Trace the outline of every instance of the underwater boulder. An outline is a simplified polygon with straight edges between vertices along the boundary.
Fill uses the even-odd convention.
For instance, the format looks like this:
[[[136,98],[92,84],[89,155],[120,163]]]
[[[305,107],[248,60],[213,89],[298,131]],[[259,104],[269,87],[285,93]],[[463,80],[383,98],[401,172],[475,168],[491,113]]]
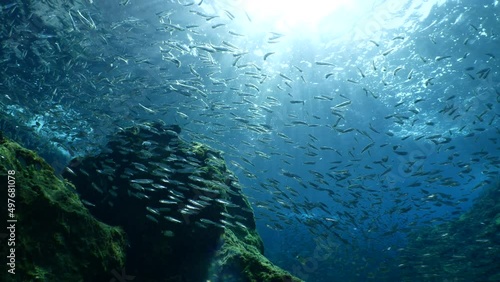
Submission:
[[[147,123],[124,129],[111,138],[103,151],[97,155],[73,160],[63,174],[74,184],[83,201],[95,217],[108,224],[123,227],[129,242],[126,265],[127,273],[142,281],[300,281],[272,264],[264,256],[264,249],[262,241],[256,230],[253,211],[236,177],[227,168],[221,152],[197,142],[187,142],[179,136],[181,129],[177,126],[167,126],[161,123]]]
[[[258,248],[251,244],[248,244],[240,240],[237,235],[229,229],[220,236],[220,247],[217,251],[209,269],[209,277],[208,281],[213,282],[258,282],[262,281],[273,282],[290,282],[303,281],[292,276],[287,272],[274,265],[264,257]]]
[[[409,237],[408,247],[402,253],[402,258],[400,266],[404,281],[500,281],[500,270],[499,266],[500,256],[500,183],[496,182],[484,190],[480,196],[476,199],[471,209],[463,214],[457,219],[432,227],[423,228],[412,233]]]
[[[56,177],[52,168],[46,162],[33,152],[22,147],[18,144],[8,140],[0,135],[0,173],[2,202],[9,205],[1,205],[1,213],[7,216],[8,234],[0,234],[0,240],[3,246],[0,250],[1,257],[9,263],[1,275],[0,281],[110,281],[113,271],[119,271],[125,263],[125,235],[119,227],[111,227],[95,219],[82,204],[72,185]]]

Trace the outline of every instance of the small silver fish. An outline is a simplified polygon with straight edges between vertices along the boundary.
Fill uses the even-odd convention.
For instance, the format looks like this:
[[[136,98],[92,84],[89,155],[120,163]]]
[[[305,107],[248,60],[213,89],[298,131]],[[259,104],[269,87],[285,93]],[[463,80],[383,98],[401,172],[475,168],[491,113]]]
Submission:
[[[149,179],[135,179],[131,180],[132,183],[145,184],[149,184],[153,183],[153,180]]]

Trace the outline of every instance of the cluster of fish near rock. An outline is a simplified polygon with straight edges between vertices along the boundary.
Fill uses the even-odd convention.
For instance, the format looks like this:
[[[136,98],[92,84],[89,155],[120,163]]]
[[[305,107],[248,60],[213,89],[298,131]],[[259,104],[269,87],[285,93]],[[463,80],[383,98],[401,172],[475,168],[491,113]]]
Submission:
[[[158,225],[165,236],[172,237],[176,235],[174,231],[190,230],[194,226],[198,228],[241,229],[255,228],[253,213],[248,203],[241,195],[241,189],[235,176],[227,170],[219,152],[210,149],[202,144],[185,142],[179,136],[180,130],[179,126],[166,127],[159,123],[143,124],[120,132],[109,142],[106,150],[97,156],[73,160],[62,175],[74,182],[78,192],[90,211],[110,224],[128,226],[131,222]]]

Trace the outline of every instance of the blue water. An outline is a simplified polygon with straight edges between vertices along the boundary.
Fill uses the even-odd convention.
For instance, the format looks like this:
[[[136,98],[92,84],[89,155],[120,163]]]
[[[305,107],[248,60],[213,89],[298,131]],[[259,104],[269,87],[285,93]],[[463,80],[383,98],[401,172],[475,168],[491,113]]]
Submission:
[[[229,166],[239,178],[254,208],[259,232],[264,240],[266,255],[271,261],[307,281],[401,281],[399,255],[406,245],[409,232],[458,218],[485,187],[498,180],[500,83],[499,76],[499,1],[362,1],[341,4],[324,13],[320,9],[306,15],[310,7],[286,16],[287,3],[274,12],[271,4],[259,8],[225,1],[130,1],[87,1],[68,8],[55,1],[55,10],[32,7],[32,20],[21,4],[3,5],[2,16],[13,23],[2,29],[4,52],[0,104],[2,112],[13,122],[27,126],[58,155],[57,167],[72,157],[97,152],[113,132],[137,123],[158,120],[182,125],[184,139],[202,142],[222,151]]]

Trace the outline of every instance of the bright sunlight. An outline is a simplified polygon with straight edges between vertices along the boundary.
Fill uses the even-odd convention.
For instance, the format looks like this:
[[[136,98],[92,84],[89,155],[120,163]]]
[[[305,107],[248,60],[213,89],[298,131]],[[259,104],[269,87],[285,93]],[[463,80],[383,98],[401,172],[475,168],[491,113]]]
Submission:
[[[348,20],[347,17],[352,17],[358,5],[358,1],[338,0],[245,0],[241,0],[242,6],[254,22],[265,24],[278,30],[286,31],[291,29],[308,30],[315,30],[321,22],[342,24],[342,20]]]

